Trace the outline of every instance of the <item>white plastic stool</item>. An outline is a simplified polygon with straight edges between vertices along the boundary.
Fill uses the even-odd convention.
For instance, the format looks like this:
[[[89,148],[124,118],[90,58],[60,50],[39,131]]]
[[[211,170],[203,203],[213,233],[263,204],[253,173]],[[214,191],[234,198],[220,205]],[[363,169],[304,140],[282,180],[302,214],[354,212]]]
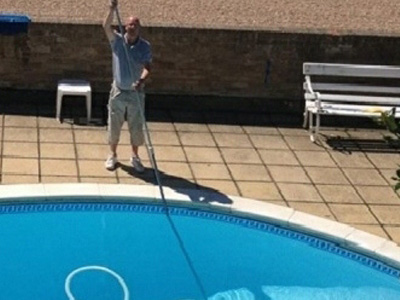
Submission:
[[[91,119],[91,109],[92,105],[91,94],[91,87],[89,82],[84,80],[60,80],[58,83],[57,93],[56,108],[56,119],[60,122],[60,117],[62,104],[62,100],[63,96],[67,95],[74,96],[86,96],[87,120],[88,124]]]

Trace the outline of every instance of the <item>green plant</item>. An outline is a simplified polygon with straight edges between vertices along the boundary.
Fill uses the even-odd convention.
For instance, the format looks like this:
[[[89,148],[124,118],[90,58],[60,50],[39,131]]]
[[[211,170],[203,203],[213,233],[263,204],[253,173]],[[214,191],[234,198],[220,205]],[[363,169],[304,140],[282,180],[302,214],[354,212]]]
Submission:
[[[396,177],[392,177],[392,179],[397,181],[396,186],[395,184],[394,188],[396,191],[400,189],[400,170],[399,168],[396,172]]]
[[[381,114],[380,123],[381,123],[386,127],[388,131],[395,135],[397,139],[400,139],[400,121],[396,122],[395,117],[395,108],[394,108],[388,112],[382,112]]]
[[[386,129],[396,137],[397,141],[400,141],[400,121],[396,122],[395,116],[396,108],[394,108],[388,112],[382,112],[381,115],[380,119],[377,121],[381,124],[386,127]],[[400,190],[400,168],[396,171],[396,175],[392,177],[392,179],[397,181],[397,182],[394,187],[395,191]],[[386,140],[392,140],[392,137],[388,137],[390,138],[386,138]]]

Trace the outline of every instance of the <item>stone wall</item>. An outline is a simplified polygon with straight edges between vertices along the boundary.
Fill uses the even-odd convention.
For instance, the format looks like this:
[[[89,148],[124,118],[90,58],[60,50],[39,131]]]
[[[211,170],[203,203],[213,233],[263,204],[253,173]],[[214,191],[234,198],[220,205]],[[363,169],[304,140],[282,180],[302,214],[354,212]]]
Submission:
[[[143,29],[143,36],[152,42],[154,57],[153,73],[147,88],[148,92],[155,94],[236,96],[245,97],[259,97],[267,99],[302,99],[302,63],[306,61],[400,65],[400,39],[391,37],[345,36],[290,33],[279,33],[262,31],[197,29],[181,28],[150,27]],[[101,25],[86,25],[31,23],[27,35],[7,36],[0,36],[0,88],[23,89],[55,90],[57,81],[62,78],[84,78],[90,80],[96,92],[108,92],[111,80],[111,52]]]

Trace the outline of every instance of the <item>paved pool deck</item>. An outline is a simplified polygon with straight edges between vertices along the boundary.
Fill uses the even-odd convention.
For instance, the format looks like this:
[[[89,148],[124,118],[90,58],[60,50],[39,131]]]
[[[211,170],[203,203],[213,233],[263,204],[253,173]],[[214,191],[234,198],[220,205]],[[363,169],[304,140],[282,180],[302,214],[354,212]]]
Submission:
[[[400,195],[392,190],[395,181],[391,179],[400,163],[400,149],[388,145],[383,139],[387,132],[376,127],[350,128],[337,124],[325,128],[322,132],[320,144],[312,144],[306,131],[301,126],[301,116],[247,112],[212,110],[206,111],[171,108],[154,108],[147,111],[150,134],[163,185],[173,188],[186,188],[215,190],[225,194],[241,196],[293,208],[297,210],[345,223],[357,228],[393,240],[400,245]],[[62,124],[54,118],[55,108],[52,104],[43,105],[38,102],[21,105],[15,102],[0,103],[0,184],[43,183],[117,183],[143,185],[154,185],[155,181],[146,150],[142,148],[140,153],[146,167],[145,174],[135,174],[129,163],[130,151],[128,129],[124,126],[118,153],[120,165],[113,173],[104,169],[104,161],[108,153],[106,141],[106,125],[98,120],[104,111],[95,111],[95,118],[100,122],[87,125],[75,116],[85,116],[83,105],[63,112],[65,118]]]

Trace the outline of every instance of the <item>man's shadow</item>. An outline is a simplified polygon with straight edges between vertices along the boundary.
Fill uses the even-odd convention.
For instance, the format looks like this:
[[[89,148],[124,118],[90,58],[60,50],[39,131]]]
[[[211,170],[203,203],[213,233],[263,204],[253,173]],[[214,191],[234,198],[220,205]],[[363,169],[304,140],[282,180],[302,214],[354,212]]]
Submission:
[[[215,189],[194,183],[190,181],[183,178],[171,175],[164,172],[158,168],[158,171],[162,187],[168,187],[174,190],[178,193],[186,195],[194,202],[210,203],[215,202],[225,204],[230,204],[234,202],[224,194]],[[118,163],[118,167],[133,177],[138,178],[146,182],[156,185],[158,184],[156,178],[154,169],[146,167],[143,173],[139,173],[135,171],[133,167],[120,163]]]

